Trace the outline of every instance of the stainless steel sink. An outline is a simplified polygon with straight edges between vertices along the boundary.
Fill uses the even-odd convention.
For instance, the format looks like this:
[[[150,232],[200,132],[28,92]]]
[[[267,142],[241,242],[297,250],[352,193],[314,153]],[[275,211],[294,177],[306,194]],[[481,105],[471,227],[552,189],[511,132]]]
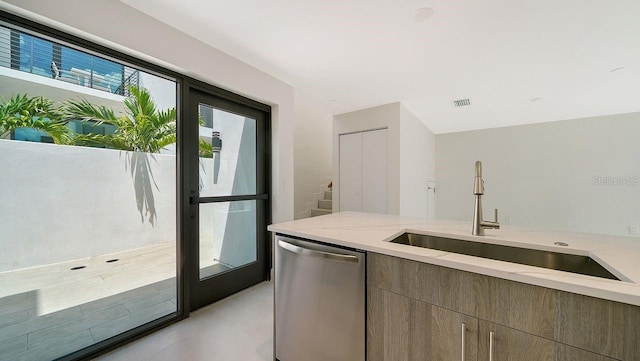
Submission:
[[[615,280],[621,280],[590,257],[577,255],[515,247],[439,237],[435,236],[405,233],[390,242],[473,256],[509,262],[546,268]]]

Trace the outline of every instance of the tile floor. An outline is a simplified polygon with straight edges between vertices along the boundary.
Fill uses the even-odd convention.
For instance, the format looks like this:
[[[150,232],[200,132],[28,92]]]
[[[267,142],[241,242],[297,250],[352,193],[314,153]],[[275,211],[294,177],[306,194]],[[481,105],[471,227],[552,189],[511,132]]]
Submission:
[[[239,361],[273,361],[273,283],[264,282],[253,287],[196,311],[188,318],[96,359],[100,361],[166,361],[187,360],[191,361],[210,360]]]
[[[175,259],[175,243],[170,242],[117,253],[39,267],[0,273],[0,361],[45,361],[57,358],[176,311]],[[248,302],[267,303],[269,330],[271,326],[272,293],[267,297],[261,293],[269,292],[269,287],[264,286],[246,296],[233,298],[217,303],[237,312],[237,305]],[[218,272],[229,268],[213,260],[201,259],[202,272]],[[233,343],[229,338],[220,350],[245,354],[249,351],[244,346],[237,350],[229,350]],[[255,357],[266,354],[270,357],[271,343],[256,349]],[[210,311],[206,308],[197,312],[188,321],[192,324],[203,314]],[[238,313],[236,319],[243,320],[236,327],[249,325],[251,320]],[[234,323],[226,316],[214,316],[215,321]],[[250,356],[241,360],[264,360]],[[206,340],[207,346],[218,343]],[[242,331],[237,337],[247,337]],[[76,271],[70,268],[84,266]],[[226,325],[226,331],[235,329]],[[259,317],[265,316],[260,313],[252,316]]]
[[[167,242],[132,250],[32,268],[0,273],[0,298],[26,293],[34,293],[37,297],[37,310],[39,315],[45,315],[77,306],[162,281],[175,277],[176,271],[175,243]],[[86,268],[75,270],[70,269],[78,266]],[[115,259],[119,260],[115,262],[106,262]]]
[[[119,253],[33,268],[0,273],[0,361],[41,360],[51,360],[108,338],[127,330],[176,311],[175,260],[175,243],[157,245]],[[77,266],[86,266],[78,270],[70,270]],[[105,262],[116,258],[117,262]]]

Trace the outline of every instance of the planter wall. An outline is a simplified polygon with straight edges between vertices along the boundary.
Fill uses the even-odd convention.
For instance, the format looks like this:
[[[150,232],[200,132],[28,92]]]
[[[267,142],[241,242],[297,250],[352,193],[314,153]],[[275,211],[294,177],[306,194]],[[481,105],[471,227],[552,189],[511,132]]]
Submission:
[[[73,146],[67,146],[6,140],[0,140],[0,272],[78,259],[142,247],[164,242],[176,242],[176,214],[175,155],[141,153]]]

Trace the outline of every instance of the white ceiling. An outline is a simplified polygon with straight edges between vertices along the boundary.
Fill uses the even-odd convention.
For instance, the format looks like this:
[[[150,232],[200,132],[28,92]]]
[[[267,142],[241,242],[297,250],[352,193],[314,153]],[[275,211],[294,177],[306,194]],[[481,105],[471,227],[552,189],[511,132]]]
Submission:
[[[576,118],[589,116],[640,111],[640,0],[259,0],[120,0],[125,3],[288,83],[313,100],[323,110],[332,115],[400,101],[435,133],[441,133]],[[415,9],[429,6],[435,12],[428,21],[417,23],[412,20]],[[452,99],[470,98],[471,106],[458,108],[452,106]],[[541,101],[530,101],[543,96]]]

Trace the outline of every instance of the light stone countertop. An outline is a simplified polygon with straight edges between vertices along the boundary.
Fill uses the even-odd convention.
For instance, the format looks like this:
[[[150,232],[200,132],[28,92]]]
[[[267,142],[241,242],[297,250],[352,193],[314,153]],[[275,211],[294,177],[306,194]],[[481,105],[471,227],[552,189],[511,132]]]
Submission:
[[[388,255],[481,274],[580,294],[640,306],[640,238],[605,235],[537,230],[505,225],[499,230],[486,230],[486,237],[471,236],[471,222],[432,220],[353,212],[343,212],[329,215],[270,225],[267,230],[275,233],[294,236],[346,247]],[[618,281],[525,265],[393,243],[388,242],[406,232],[415,233],[489,243],[590,256],[623,281]],[[569,243],[568,247],[553,245],[558,241]]]

